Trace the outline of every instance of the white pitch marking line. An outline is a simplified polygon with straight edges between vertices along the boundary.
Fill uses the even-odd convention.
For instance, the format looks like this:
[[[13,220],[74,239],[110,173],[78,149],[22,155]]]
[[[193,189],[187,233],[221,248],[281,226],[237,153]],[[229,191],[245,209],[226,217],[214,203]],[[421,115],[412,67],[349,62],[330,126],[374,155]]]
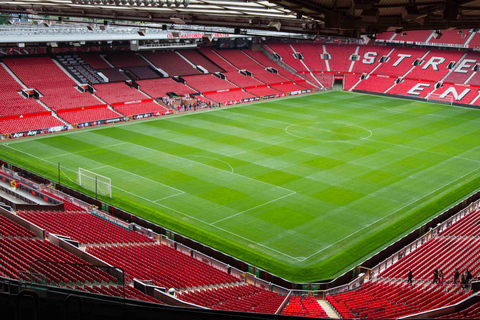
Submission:
[[[236,216],[247,212],[257,208],[271,203],[292,195],[297,193],[295,191],[291,190],[271,184],[251,178],[245,176],[239,175],[233,172],[233,168],[229,164],[225,162],[225,163],[229,165],[232,170],[231,174],[233,174],[239,176],[243,178],[247,178],[255,181],[263,183],[275,188],[280,188],[290,192],[290,194],[271,200],[267,202],[254,207],[250,208],[246,210],[221,219],[209,224],[213,226],[217,223],[231,218]],[[172,156],[187,160],[213,168],[219,170],[226,171],[215,167],[195,161],[187,158],[181,157],[153,149],[139,145],[135,144],[133,144],[133,145],[145,148],[152,150]],[[224,161],[218,159],[212,158],[210,159],[218,160],[224,162]],[[207,158],[211,158],[209,157],[204,157]],[[200,156],[198,157],[202,157],[204,156]]]
[[[234,217],[250,211],[252,210],[263,206],[277,201],[292,195],[297,193],[293,191],[293,192],[287,195],[272,200],[259,205],[237,213],[227,217],[223,218],[212,223],[210,223],[210,225],[214,225],[218,223]]]
[[[184,157],[197,157],[210,159],[222,162],[227,165],[231,168],[231,173],[234,173],[234,169],[228,162],[218,159],[212,157],[197,155],[184,155]]]
[[[93,172],[95,170],[99,170],[107,167],[111,167],[108,165],[103,165],[105,166],[95,167],[97,168],[88,169],[88,170]]]
[[[77,154],[85,152],[87,152],[103,148],[115,147],[117,146],[126,144],[128,142],[124,142],[120,143],[106,146],[102,146],[80,151],[74,152],[70,152],[62,154],[53,155],[53,156],[46,157],[43,159],[49,159],[59,157],[68,156],[73,154]]]
[[[350,142],[358,140],[364,140],[368,139],[373,135],[372,131],[364,127],[350,123],[333,121],[332,123],[334,123],[355,127],[360,128],[369,132],[369,136],[351,140],[334,140],[318,139],[314,139],[302,137],[294,134],[288,131],[289,128],[293,126],[303,126],[303,124],[307,124],[308,123],[312,124],[317,123],[327,123],[325,122],[306,122],[294,124],[292,124],[286,127],[285,130],[286,133],[297,138],[305,139],[309,140],[327,142]],[[335,133],[330,130],[326,129],[322,129],[320,128],[319,130],[333,133]],[[347,136],[354,137],[354,136],[346,134],[341,134]]]
[[[169,207],[155,202],[151,200],[138,195],[115,186],[111,186],[114,188],[123,192],[127,193],[144,200],[177,213],[190,218],[206,225],[210,225],[210,224],[202,220],[195,217]],[[244,240],[269,250],[277,253],[293,260],[297,260],[298,259],[287,254],[252,240],[244,237],[233,232],[229,231],[217,226],[212,225],[210,226],[222,231],[233,235]],[[8,145],[7,147],[19,152],[20,152],[32,157],[51,164],[56,165],[56,163],[46,160],[21,150],[19,150]],[[76,173],[76,171],[66,167],[64,168],[72,172]]]
[[[275,252],[279,254],[289,258],[293,260],[299,261],[298,259],[294,257],[282,252],[275,249],[269,247],[265,245],[252,240],[244,237],[235,233],[217,226],[211,226],[225,232],[233,235],[244,240],[252,243],[269,250],[273,252]]]
[[[403,111],[389,110],[393,108],[391,108],[381,107],[384,109],[389,112],[396,113],[406,113]]]
[[[314,256],[318,254],[340,242],[354,235],[359,232],[384,219],[411,205],[412,204],[427,197],[432,194],[446,186],[444,185],[437,189],[419,198],[400,208],[386,216],[383,217],[373,222],[341,239],[332,244],[316,252],[305,258],[305,259],[309,259]],[[450,183],[448,184],[451,184],[463,178],[468,175],[472,174],[474,172],[479,170],[480,168],[476,168],[470,172],[456,179]]]
[[[231,172],[214,167],[197,161],[179,156],[154,149],[140,145],[134,143],[126,142],[135,146],[147,149],[153,151],[161,153],[180,159],[189,161],[205,166],[218,170],[220,170],[240,177],[243,178],[252,180],[256,182],[262,183],[274,188],[279,188],[291,193],[295,191],[278,186],[262,181],[258,180],[232,172]]]
[[[117,167],[111,166],[112,165],[108,165],[105,167],[110,167],[116,170],[118,170],[128,174],[130,174],[139,178],[141,178],[149,181],[169,188],[179,192],[179,194],[181,194],[186,193],[183,191],[178,189],[164,184],[159,182],[142,176],[131,172],[129,171],[124,170]]]
[[[180,193],[172,195],[162,198],[152,201],[158,204],[157,202],[170,198],[184,194],[186,193],[184,192],[182,193]]]

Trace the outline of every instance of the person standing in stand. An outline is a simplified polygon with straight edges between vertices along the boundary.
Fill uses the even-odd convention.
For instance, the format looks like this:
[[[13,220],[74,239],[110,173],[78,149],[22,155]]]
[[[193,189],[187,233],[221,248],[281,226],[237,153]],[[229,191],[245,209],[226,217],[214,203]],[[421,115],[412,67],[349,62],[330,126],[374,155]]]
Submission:
[[[460,279],[460,283],[462,287],[462,288],[466,288],[466,282],[464,273],[462,273]]]
[[[453,275],[453,284],[457,284],[458,283],[460,274],[459,273],[457,268],[455,268],[455,271]]]
[[[438,279],[439,275],[438,269],[435,268],[433,272],[433,277],[432,284],[437,283],[438,283]]]
[[[468,267],[465,272],[465,278],[466,284],[469,284],[472,278],[473,277],[471,273],[468,269]]]
[[[413,280],[413,273],[411,269],[409,269],[407,277],[407,282],[411,284],[412,284]]]

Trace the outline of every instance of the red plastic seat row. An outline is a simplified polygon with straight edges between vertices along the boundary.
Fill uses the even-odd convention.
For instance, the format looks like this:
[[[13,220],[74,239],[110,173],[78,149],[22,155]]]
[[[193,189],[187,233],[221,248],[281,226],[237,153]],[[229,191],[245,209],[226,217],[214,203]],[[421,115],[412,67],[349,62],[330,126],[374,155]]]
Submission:
[[[69,283],[84,283],[105,282],[116,281],[116,279],[105,272],[95,267],[89,265],[84,261],[56,246],[45,240],[31,239],[6,238],[0,240],[0,255],[2,263],[2,268],[0,268],[1,275],[15,279],[45,281],[50,284]]]
[[[327,297],[327,301],[345,318],[396,318],[419,312],[454,304],[467,297],[470,293],[464,292],[462,288],[451,286],[447,288],[439,286],[427,284],[414,284],[412,285],[401,282],[376,281],[367,283],[357,290],[343,293]]]
[[[179,295],[180,299],[194,304],[204,306],[212,309],[241,311],[246,312],[269,313],[275,313],[283,302],[286,296],[246,284],[244,285],[238,285],[194,291],[186,292]]]
[[[141,80],[137,82],[140,86],[140,89],[145,92],[149,95],[155,98],[166,97],[168,92],[173,92],[180,96],[185,94],[196,93],[196,91],[190,88],[184,84],[177,82],[170,78],[160,78],[162,79]]]
[[[32,238],[37,236],[32,232],[1,215],[0,216],[0,235],[7,237],[17,236],[18,237],[27,237]]]
[[[112,83],[98,84],[93,87],[96,89],[95,94],[103,100],[110,104],[121,102],[127,102],[141,100],[149,99],[150,98],[140,91],[134,88],[129,86],[122,82],[117,83]]]
[[[61,69],[55,64],[51,58],[47,57],[32,57],[24,58],[6,59],[5,63],[27,87],[37,89],[43,95],[40,99],[50,107],[55,110],[72,108],[99,105],[101,102],[88,93],[82,93],[75,88],[77,84]]]
[[[139,244],[137,245],[130,245],[99,247],[88,247],[87,251],[92,254],[113,265],[120,266],[126,273],[127,281],[135,278],[143,280],[152,280],[156,285],[167,288],[187,288],[208,286],[214,284],[235,283],[239,280],[233,276],[204,263],[174,249],[164,245],[152,244]]]
[[[288,305],[282,310],[281,314],[285,315],[289,315],[311,317],[315,317],[330,318],[327,314],[319,304],[314,297],[310,296],[302,297],[296,296],[292,296],[289,301]]]
[[[32,130],[36,130],[45,129],[45,133],[47,133],[47,130],[52,127],[62,126],[66,125],[64,123],[53,116],[49,115],[41,115],[39,116],[34,116],[18,118],[14,119],[0,120],[0,133],[2,134],[22,132],[26,132]]]
[[[155,241],[134,231],[125,229],[106,220],[84,211],[67,211],[63,212],[57,211],[19,211],[18,215],[51,233],[68,236],[72,239],[84,244],[117,243],[132,243],[142,242],[144,243],[153,242]]]
[[[174,51],[146,51],[141,53],[145,57],[157,67],[164,71],[171,77],[175,76],[190,75],[200,74],[202,73],[191,65],[184,59]]]
[[[85,285],[84,287],[77,286],[75,289],[82,291],[85,291],[100,294],[112,296],[121,297],[125,296],[125,298],[140,300],[146,301],[159,304],[164,304],[164,303],[152,297],[147,295],[131,286],[127,285],[124,287],[117,285],[113,285],[103,285],[99,286],[97,285],[89,286]]]

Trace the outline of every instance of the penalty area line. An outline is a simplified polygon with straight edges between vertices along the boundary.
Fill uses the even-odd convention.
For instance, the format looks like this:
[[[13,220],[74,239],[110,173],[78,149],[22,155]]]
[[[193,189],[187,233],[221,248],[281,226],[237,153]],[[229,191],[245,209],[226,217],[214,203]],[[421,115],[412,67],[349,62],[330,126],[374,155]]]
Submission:
[[[217,229],[230,234],[234,236],[278,254],[286,257],[292,260],[301,261],[299,259],[277,250],[260,243],[237,234],[233,232],[211,224],[204,221],[200,219],[180,211],[161,204],[156,202],[163,199],[156,200],[154,201],[138,195],[113,185],[111,187],[151,203],[158,206],[172,211],[186,217]],[[58,164],[41,158],[24,151],[20,150],[4,144],[4,146],[11,149],[25,154],[33,158],[49,163],[53,165],[57,165]],[[64,166],[63,168],[72,172],[76,173],[77,171]],[[281,188],[287,190],[289,189]]]

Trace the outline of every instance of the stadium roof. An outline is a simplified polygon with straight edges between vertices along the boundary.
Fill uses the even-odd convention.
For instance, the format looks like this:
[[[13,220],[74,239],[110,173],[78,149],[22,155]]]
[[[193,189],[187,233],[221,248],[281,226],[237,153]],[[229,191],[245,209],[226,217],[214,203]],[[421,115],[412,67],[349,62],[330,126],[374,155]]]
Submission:
[[[202,25],[238,28],[237,33],[241,33],[243,29],[254,29],[315,34],[333,34],[357,37],[362,34],[375,34],[383,31],[429,29],[474,28],[479,26],[480,16],[480,0],[363,0],[186,0],[9,0],[0,0],[0,12],[12,13],[93,18],[115,20],[124,20],[166,23],[180,22],[189,25]]]

